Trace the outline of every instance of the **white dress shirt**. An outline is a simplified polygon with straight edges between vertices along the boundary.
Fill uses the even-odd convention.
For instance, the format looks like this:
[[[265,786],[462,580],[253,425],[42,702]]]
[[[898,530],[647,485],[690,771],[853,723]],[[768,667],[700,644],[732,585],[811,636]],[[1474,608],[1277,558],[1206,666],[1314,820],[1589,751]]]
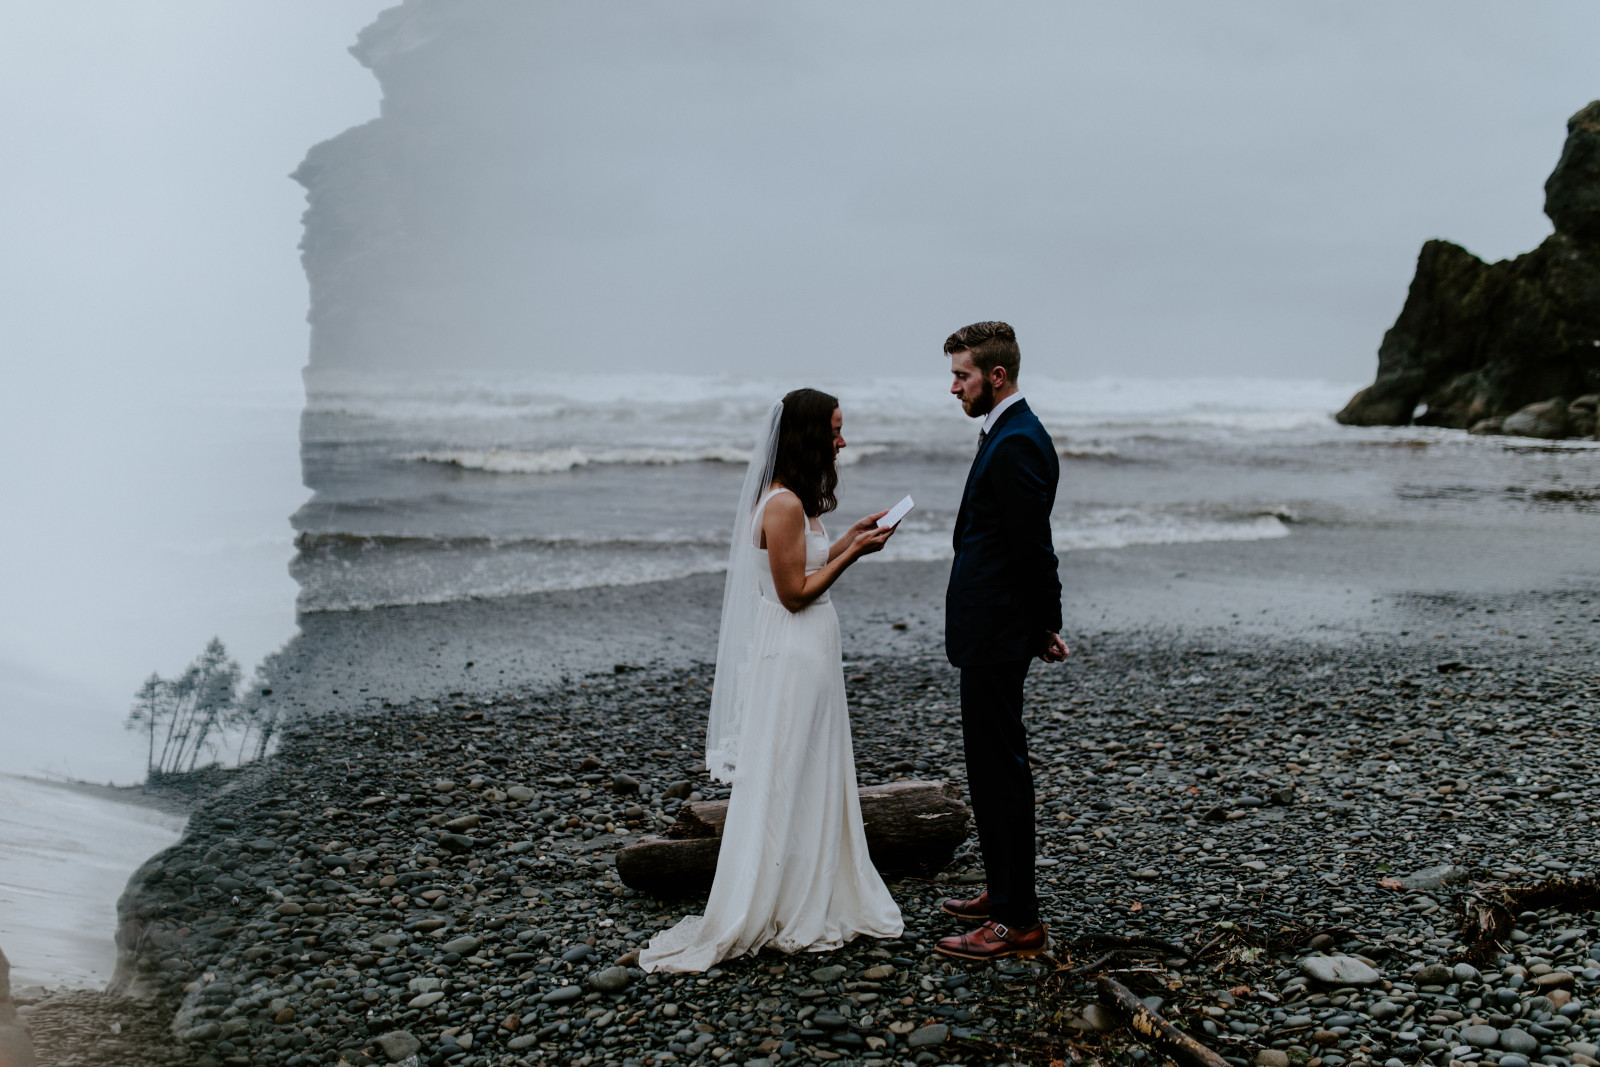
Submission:
[[[985,417],[980,432],[986,436],[991,430],[1003,412],[1015,403],[1023,399],[1020,389],[996,404]]]

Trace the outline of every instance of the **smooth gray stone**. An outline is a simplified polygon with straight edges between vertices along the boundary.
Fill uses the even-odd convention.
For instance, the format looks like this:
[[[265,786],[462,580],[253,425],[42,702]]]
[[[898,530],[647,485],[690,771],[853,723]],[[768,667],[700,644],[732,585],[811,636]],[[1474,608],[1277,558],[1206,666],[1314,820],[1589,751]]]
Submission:
[[[1540,1043],[1538,1039],[1524,1030],[1515,1027],[1501,1031],[1499,1038],[1499,1047],[1506,1052],[1529,1055],[1537,1053]]]
[[[1348,956],[1315,956],[1302,958],[1299,962],[1299,969],[1310,978],[1324,984],[1336,986],[1365,986],[1375,984],[1381,980],[1381,975],[1365,963]]]
[[[1116,1028],[1118,1024],[1117,1020],[1110,1010],[1097,1002],[1091,1002],[1085,1006],[1082,1012],[1083,1019],[1097,1032],[1108,1032]]]
[[[915,1029],[908,1035],[907,1040],[908,1047],[915,1049],[940,1044],[946,1041],[949,1036],[949,1026],[940,1022]]]
[[[453,952],[463,956],[469,956],[479,948],[480,943],[477,938],[470,936],[462,936],[447,942],[441,946],[441,951],[445,953]]]
[[[540,1002],[554,1004],[567,1003],[580,998],[583,994],[582,988],[577,985],[570,985],[551,990],[540,997]]]
[[[1461,1041],[1468,1045],[1482,1049],[1495,1047],[1501,1035],[1499,1030],[1492,1026],[1484,1025],[1468,1025],[1461,1030],[1459,1036]]]
[[[631,980],[627,968],[620,966],[612,966],[599,971],[589,976],[588,982],[592,988],[600,992],[609,994],[619,992],[626,988]]]
[[[1412,979],[1416,985],[1421,986],[1433,985],[1438,986],[1448,985],[1455,980],[1451,968],[1441,964],[1434,964],[1424,967],[1413,975]]]
[[[418,1052],[422,1046],[420,1040],[408,1031],[391,1031],[378,1037],[376,1043],[391,1062],[398,1062]]]

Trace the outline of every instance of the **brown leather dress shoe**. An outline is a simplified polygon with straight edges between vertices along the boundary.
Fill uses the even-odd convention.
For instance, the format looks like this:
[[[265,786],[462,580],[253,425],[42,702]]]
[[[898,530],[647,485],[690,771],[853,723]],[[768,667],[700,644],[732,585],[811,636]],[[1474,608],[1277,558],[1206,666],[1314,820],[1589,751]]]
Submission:
[[[967,933],[943,938],[936,943],[935,949],[942,954],[965,959],[982,961],[1013,957],[1027,958],[1036,956],[1048,950],[1049,944],[1045,925],[1040,923],[1026,930],[1013,930],[1002,924],[990,921]]]
[[[965,900],[949,899],[942,904],[942,911],[946,914],[975,923],[986,922],[990,917],[990,903],[988,891],[984,890],[977,897]]]

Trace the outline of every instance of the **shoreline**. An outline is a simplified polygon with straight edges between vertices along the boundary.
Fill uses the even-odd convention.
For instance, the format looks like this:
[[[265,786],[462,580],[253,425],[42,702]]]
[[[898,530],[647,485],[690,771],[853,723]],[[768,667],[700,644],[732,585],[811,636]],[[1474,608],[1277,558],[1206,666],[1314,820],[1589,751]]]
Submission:
[[[208,790],[178,787],[153,787],[145,783],[130,785],[101,784],[72,778],[41,777],[29,775],[9,775],[13,777],[47,787],[57,788],[83,795],[149,809],[171,815],[188,816],[203,799]]]
[[[1320,522],[1295,524],[1289,537],[1265,541],[1178,543],[1062,553],[1065,632],[1079,639],[1104,631],[1165,631],[1179,637],[1244,633],[1275,639],[1341,642],[1366,636],[1400,640],[1449,629],[1453,599],[1535,605],[1546,597],[1600,598],[1600,574],[1588,536],[1594,517],[1581,513],[1542,515],[1532,524],[1516,511],[1480,516],[1444,511],[1389,525]],[[637,585],[553,591],[514,597],[300,615],[300,633],[266,662],[272,702],[290,716],[425,699],[448,701],[453,693],[488,694],[552,685],[577,675],[623,668],[683,666],[714,660],[723,576],[714,572]],[[834,592],[847,658],[889,655],[942,655],[942,610],[948,561],[867,563],[848,571]],[[1536,605],[1530,623],[1546,637],[1556,629]]]
[[[0,943],[11,964],[11,982],[18,987],[46,986],[57,988],[102,987],[110,980],[117,957],[113,941],[117,902],[130,876],[151,853],[181,838],[187,817],[171,798],[141,797],[146,803],[133,803],[128,791],[6,775],[0,777]]]

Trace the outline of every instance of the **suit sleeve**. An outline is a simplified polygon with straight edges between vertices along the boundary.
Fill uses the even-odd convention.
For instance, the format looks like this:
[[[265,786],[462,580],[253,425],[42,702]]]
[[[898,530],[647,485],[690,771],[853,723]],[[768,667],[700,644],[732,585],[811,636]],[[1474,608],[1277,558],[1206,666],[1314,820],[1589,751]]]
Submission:
[[[991,467],[1001,511],[1003,532],[1016,579],[1023,585],[1027,610],[1041,631],[1041,645],[1043,631],[1059,632],[1062,626],[1061,587],[1050,524],[1059,471],[1054,455],[1047,455],[1040,444],[1024,434],[1014,434],[997,443],[1003,450]]]

